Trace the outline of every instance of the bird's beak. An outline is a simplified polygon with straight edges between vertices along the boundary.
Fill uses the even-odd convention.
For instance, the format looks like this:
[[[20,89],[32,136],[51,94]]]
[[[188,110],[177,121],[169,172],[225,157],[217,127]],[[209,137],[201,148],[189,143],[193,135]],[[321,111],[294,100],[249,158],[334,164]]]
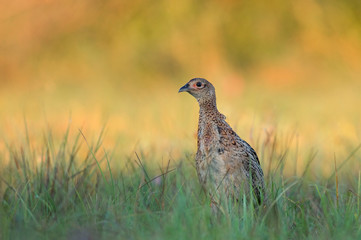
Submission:
[[[186,84],[182,87],[179,89],[178,93],[183,92],[185,92],[189,90],[189,84],[188,83]]]

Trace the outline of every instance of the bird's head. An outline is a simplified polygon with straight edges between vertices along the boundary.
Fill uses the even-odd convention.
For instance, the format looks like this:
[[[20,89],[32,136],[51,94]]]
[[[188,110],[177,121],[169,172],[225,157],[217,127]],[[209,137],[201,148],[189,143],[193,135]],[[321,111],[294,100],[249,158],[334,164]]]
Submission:
[[[215,89],[212,84],[205,79],[201,78],[194,78],[189,81],[189,82],[179,89],[179,92],[187,92],[196,98],[198,102],[202,103],[201,102],[215,99]]]

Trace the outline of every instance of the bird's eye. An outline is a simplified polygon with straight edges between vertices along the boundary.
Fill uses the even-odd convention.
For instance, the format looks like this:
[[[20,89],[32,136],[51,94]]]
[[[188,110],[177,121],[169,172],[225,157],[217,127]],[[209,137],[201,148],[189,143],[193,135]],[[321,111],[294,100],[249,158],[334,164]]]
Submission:
[[[202,85],[202,83],[201,82],[197,82],[196,85],[197,87],[201,87]]]

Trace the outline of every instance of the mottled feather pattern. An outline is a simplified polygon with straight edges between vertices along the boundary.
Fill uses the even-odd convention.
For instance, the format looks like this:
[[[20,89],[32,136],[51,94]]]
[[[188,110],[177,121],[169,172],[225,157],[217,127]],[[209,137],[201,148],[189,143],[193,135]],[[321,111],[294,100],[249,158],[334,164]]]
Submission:
[[[211,196],[224,195],[237,199],[245,193],[249,195],[250,184],[259,203],[264,197],[264,179],[263,174],[257,154],[251,146],[237,135],[228,124],[224,115],[219,112],[216,105],[216,99],[214,87],[206,79],[197,78],[189,81],[180,91],[187,91],[196,98],[200,106],[198,128],[198,133],[196,161],[196,167],[199,180],[202,186]],[[218,197],[215,202],[219,201]]]

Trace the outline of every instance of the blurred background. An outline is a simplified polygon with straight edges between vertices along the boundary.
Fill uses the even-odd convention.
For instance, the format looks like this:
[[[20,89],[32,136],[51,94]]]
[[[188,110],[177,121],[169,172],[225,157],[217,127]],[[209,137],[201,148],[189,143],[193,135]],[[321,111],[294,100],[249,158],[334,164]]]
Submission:
[[[205,77],[216,86],[219,110],[227,116],[228,121],[241,136],[257,149],[271,136],[280,139],[280,145],[290,144],[297,152],[300,160],[290,163],[301,167],[306,164],[302,159],[311,152],[317,152],[316,165],[326,172],[334,168],[334,159],[344,159],[361,141],[361,0],[327,1],[304,0],[246,1],[225,0],[221,1],[141,1],[109,0],[105,1],[87,0],[15,0],[0,2],[0,134],[4,140],[0,145],[1,151],[5,151],[5,145],[16,145],[25,133],[25,121],[29,129],[29,136],[35,148],[49,128],[55,136],[62,136],[70,122],[71,134],[76,135],[79,128],[92,140],[106,125],[105,147],[113,149],[118,156],[133,155],[135,150],[154,155],[156,159],[176,159],[196,151],[196,138],[198,107],[195,99],[186,94],[178,94],[178,89],[190,79],[196,77]]]

